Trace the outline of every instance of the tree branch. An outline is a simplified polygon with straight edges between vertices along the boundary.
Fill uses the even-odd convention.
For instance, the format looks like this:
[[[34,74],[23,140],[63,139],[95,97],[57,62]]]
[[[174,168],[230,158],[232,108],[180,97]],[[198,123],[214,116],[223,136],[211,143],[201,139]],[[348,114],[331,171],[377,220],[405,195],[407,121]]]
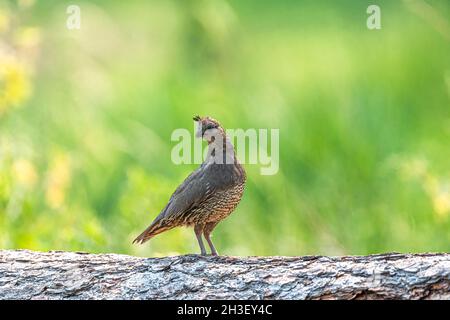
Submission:
[[[24,250],[0,250],[0,299],[450,299],[450,254],[388,254],[364,256],[329,257],[315,256],[293,257],[204,257],[191,255],[162,258],[143,258],[113,254],[92,254],[68,252],[36,252]]]

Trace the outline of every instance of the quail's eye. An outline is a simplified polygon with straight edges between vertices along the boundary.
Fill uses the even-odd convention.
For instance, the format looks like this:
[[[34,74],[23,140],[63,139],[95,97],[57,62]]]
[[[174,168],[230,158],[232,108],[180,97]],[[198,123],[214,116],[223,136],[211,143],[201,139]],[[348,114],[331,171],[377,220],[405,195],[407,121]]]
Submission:
[[[209,123],[209,125],[208,123],[205,127],[206,130],[217,128],[217,125]]]

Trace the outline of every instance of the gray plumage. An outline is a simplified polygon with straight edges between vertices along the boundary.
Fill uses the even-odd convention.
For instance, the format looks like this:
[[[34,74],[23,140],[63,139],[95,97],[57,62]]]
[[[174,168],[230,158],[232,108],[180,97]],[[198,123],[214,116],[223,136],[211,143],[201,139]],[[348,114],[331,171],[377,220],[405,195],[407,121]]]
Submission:
[[[225,134],[224,130],[217,121],[209,117],[201,118],[197,116],[193,119],[198,122],[199,129],[197,135],[208,141],[208,156],[201,166],[189,175],[179,187],[175,190],[166,206],[146,230],[132,242],[143,243],[158,234],[178,226],[194,226],[194,230],[203,256],[206,253],[202,240],[202,233],[209,244],[213,256],[218,254],[210,238],[210,234],[217,224],[229,215],[237,206],[243,194],[246,180],[246,174],[244,169],[235,157],[234,149]]]

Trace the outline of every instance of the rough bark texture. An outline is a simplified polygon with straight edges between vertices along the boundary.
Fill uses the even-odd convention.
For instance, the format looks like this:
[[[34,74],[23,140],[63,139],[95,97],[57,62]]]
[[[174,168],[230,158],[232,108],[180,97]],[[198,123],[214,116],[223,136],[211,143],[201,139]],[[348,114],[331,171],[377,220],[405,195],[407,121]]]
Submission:
[[[389,254],[365,256],[328,257],[318,256],[288,257],[203,257],[195,255],[179,256],[163,258],[142,258],[113,254],[93,254],[66,252],[37,252],[18,250],[0,251],[0,299],[7,299],[450,299],[450,254]]]

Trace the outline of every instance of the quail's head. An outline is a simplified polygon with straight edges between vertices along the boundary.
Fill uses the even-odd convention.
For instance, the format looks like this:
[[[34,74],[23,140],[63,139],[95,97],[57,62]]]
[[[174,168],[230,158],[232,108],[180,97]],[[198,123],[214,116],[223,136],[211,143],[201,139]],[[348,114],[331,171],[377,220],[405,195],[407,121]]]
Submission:
[[[210,143],[214,141],[216,136],[220,135],[223,136],[224,134],[224,130],[218,121],[210,117],[204,117],[196,116],[192,119],[197,122],[197,130],[196,135],[198,138],[202,138]]]

